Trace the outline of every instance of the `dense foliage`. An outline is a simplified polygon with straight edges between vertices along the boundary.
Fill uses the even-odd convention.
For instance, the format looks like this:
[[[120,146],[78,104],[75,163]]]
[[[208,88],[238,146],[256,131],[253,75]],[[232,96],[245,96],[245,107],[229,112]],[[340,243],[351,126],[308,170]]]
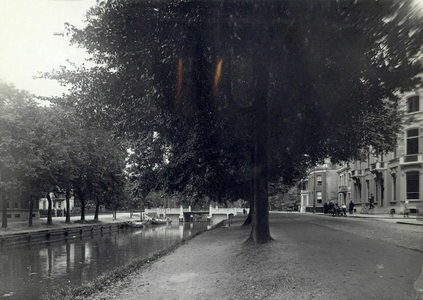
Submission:
[[[415,88],[420,82],[418,76],[421,72],[422,20],[410,1],[282,1],[113,1],[101,2],[87,13],[87,27],[80,29],[67,25],[73,43],[85,48],[92,56],[94,67],[72,66],[44,75],[70,87],[70,95],[55,101],[66,107],[73,107],[90,122],[100,122],[133,141],[131,146],[138,169],[133,173],[146,191],[158,184],[163,188],[219,200],[237,195],[254,195],[252,241],[265,242],[270,239],[268,228],[268,182],[289,184],[303,175],[308,167],[327,157],[335,161],[344,161],[360,157],[362,150],[371,146],[379,153],[389,151],[394,146],[401,118],[398,108],[399,92]]]
[[[1,105],[0,114],[0,185],[1,193],[6,195],[6,200],[12,197],[31,200],[31,210],[35,201],[42,197],[46,197],[49,201],[49,209],[48,224],[51,224],[51,200],[49,196],[49,192],[62,192],[67,194],[68,201],[72,191],[81,202],[82,214],[80,218],[84,219],[83,211],[85,204],[84,200],[89,199],[98,203],[109,203],[116,198],[122,198],[125,182],[126,150],[121,143],[104,130],[89,128],[85,127],[72,109],[64,109],[56,106],[46,107],[40,106],[30,94],[16,89],[11,85],[0,82],[0,101]],[[67,219],[69,222],[69,209],[67,209]],[[32,221],[30,216],[30,226]]]

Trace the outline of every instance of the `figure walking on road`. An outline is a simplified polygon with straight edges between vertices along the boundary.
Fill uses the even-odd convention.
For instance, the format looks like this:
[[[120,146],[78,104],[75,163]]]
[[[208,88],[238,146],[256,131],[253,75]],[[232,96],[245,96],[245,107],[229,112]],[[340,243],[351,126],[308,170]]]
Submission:
[[[353,214],[354,208],[354,202],[353,204],[352,199],[349,204],[349,213],[352,214]]]
[[[369,197],[369,209],[375,208],[374,207],[374,197],[372,193],[371,193]]]
[[[347,207],[344,202],[341,207],[342,208],[342,212],[343,216],[345,216],[346,218],[347,214],[346,213]]]
[[[408,201],[406,201],[404,205],[404,211],[403,216],[408,218],[409,216],[410,211],[407,205],[408,203]]]

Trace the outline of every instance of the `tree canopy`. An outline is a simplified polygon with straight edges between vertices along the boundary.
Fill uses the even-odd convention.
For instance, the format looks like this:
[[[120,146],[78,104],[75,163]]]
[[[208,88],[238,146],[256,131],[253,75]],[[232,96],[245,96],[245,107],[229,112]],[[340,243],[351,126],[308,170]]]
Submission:
[[[125,185],[125,172],[127,152],[122,141],[114,138],[109,133],[102,129],[85,127],[82,121],[71,108],[64,109],[58,106],[42,107],[35,101],[35,97],[26,92],[18,90],[11,85],[0,82],[0,174],[0,193],[5,194],[7,198],[14,197],[31,199],[31,203],[36,199],[46,196],[50,203],[49,208],[48,224],[52,224],[51,213],[51,200],[48,196],[50,192],[73,192],[83,200],[87,197],[93,201],[101,197],[103,202],[121,196]],[[69,208],[66,215],[69,217]],[[81,206],[83,212],[84,202]]]
[[[265,242],[271,239],[268,229],[268,182],[291,183],[300,177],[308,167],[327,157],[335,161],[345,161],[360,157],[362,150],[371,146],[380,153],[393,149],[400,126],[401,115],[398,109],[399,93],[417,87],[421,72],[422,18],[413,5],[413,1],[280,1],[114,1],[100,2],[87,13],[87,27],[80,29],[68,24],[71,42],[87,49],[95,66],[70,66],[43,75],[70,87],[70,94],[55,101],[62,105],[75,108],[89,121],[100,122],[133,141],[134,153],[150,153],[159,158],[149,169],[160,176],[170,189],[187,191],[219,198],[228,196],[233,191],[244,191],[252,181],[254,210],[251,240],[258,243]]]

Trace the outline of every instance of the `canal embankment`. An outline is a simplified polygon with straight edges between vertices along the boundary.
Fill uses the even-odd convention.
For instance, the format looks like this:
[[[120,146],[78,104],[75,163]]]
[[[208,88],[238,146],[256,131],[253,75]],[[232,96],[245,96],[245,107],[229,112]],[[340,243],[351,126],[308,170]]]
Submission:
[[[41,218],[33,220],[33,226],[29,227],[27,222],[17,221],[8,222],[8,228],[0,228],[0,249],[5,247],[48,242],[54,242],[83,237],[90,236],[108,234],[112,234],[124,228],[128,221],[133,221],[135,217],[131,218],[129,213],[119,213],[115,219],[112,215],[100,215],[98,220],[93,220],[93,216],[88,216],[84,222],[81,222],[79,217],[71,217],[71,223],[65,223],[65,217],[54,217],[52,225],[46,225],[46,219]]]

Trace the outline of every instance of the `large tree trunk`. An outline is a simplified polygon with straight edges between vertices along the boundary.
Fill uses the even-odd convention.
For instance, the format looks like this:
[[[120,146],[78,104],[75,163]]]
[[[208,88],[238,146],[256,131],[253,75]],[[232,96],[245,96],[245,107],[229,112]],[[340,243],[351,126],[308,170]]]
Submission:
[[[96,205],[95,210],[94,220],[98,221],[99,217],[99,212],[100,202],[98,201],[96,201]]]
[[[250,209],[247,218],[244,222],[242,226],[247,226],[251,224],[252,222],[252,215],[254,211],[254,181],[253,177],[250,181],[250,199],[249,203]]]
[[[81,216],[80,220],[83,221],[85,221],[85,200],[84,193],[81,191],[78,192],[78,197],[80,201],[81,207]]]
[[[52,200],[49,193],[48,192],[46,196],[48,203],[48,210],[47,221],[47,225],[51,225],[53,224],[52,217]]]
[[[243,225],[241,226],[246,226],[251,224],[252,222],[252,215],[254,211],[254,164],[255,150],[252,146],[250,152],[250,165],[251,171],[250,173],[251,177],[250,182],[250,199],[249,204],[250,208],[249,213],[246,220],[245,220]]]
[[[2,228],[7,228],[7,202],[8,200],[4,194],[0,194],[0,195],[2,202]]]
[[[256,244],[262,244],[273,240],[270,235],[269,224],[269,207],[268,194],[267,159],[268,122],[267,95],[268,91],[269,69],[265,59],[257,56],[255,65],[256,83],[256,88],[254,104],[254,120],[255,124],[254,137],[255,150],[254,163],[254,210],[252,216],[252,228],[249,240]]]
[[[242,226],[247,226],[251,224],[252,222],[253,206],[253,201],[250,201],[250,209],[247,217]]]
[[[33,225],[33,207],[34,205],[33,200],[33,196],[31,195],[29,199],[30,208],[29,213],[29,227],[32,227]]]
[[[68,188],[66,191],[66,218],[65,223],[70,223],[70,191]]]

